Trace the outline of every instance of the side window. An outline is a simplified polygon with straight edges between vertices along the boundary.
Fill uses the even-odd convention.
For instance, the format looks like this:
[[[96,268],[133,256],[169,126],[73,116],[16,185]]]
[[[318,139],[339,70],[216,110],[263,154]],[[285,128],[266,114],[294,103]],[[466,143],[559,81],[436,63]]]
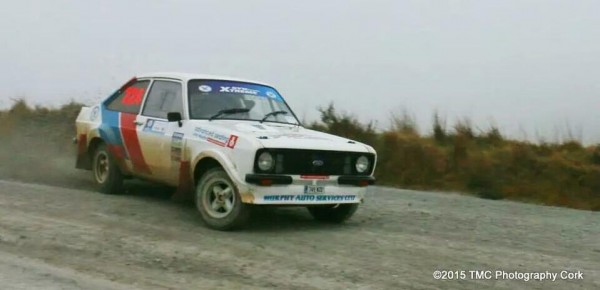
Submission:
[[[154,81],[147,98],[142,114],[146,116],[161,118],[166,119],[169,112],[178,112],[183,114],[182,85],[177,82],[157,80],[159,81]]]
[[[129,113],[138,114],[142,103],[143,97],[150,82],[149,80],[145,80],[141,81],[137,81],[130,85],[122,89],[117,92],[117,96],[110,101],[107,106],[109,110],[122,112]]]

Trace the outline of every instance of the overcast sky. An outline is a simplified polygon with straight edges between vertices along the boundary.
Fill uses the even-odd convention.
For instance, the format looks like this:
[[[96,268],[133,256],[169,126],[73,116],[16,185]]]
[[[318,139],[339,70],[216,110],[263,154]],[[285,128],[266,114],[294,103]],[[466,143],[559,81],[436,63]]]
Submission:
[[[340,109],[354,114],[362,120],[377,120],[380,129],[388,125],[390,113],[407,110],[415,115],[423,132],[429,132],[433,111],[438,110],[451,124],[457,117],[469,117],[478,127],[487,128],[492,122],[514,137],[536,139],[543,137],[551,141],[565,135],[567,126],[586,142],[600,142],[600,118],[598,103],[600,95],[600,1],[526,1],[522,0],[474,1],[222,1],[74,1],[54,0],[50,1],[4,0],[0,17],[0,107],[10,106],[11,98],[24,97],[31,103],[57,105],[72,99],[89,102],[103,98],[132,76],[146,72],[177,71],[227,75],[264,81],[277,87],[298,115],[310,120],[318,119],[316,108],[334,102]]]

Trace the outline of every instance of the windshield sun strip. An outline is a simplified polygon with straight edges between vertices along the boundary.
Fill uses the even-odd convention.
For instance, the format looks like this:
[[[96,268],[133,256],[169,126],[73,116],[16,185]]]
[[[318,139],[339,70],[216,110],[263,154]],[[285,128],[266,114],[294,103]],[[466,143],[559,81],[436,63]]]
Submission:
[[[279,92],[278,90],[271,86],[257,83],[241,81],[229,81],[235,83],[246,84],[262,86],[274,90],[280,97],[282,101],[288,109],[289,114],[294,117],[296,123],[292,123],[275,121],[264,121],[268,122],[293,125],[298,126],[302,126],[302,123],[287,102]],[[199,120],[208,120],[208,118],[193,118],[191,115],[191,104],[189,90],[186,95],[187,103],[188,115],[190,119]],[[187,81],[186,88],[188,88],[191,82],[202,81],[227,81],[229,80],[209,79],[191,79]],[[221,120],[240,120],[255,121],[259,121],[252,119],[240,119],[218,118]]]

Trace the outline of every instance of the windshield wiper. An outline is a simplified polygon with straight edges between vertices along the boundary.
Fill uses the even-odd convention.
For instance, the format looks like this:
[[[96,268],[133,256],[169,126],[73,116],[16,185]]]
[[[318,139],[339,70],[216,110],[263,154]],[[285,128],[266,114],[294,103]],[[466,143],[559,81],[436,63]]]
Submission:
[[[231,109],[226,109],[218,111],[217,113],[211,116],[208,120],[210,121],[214,119],[223,115],[227,115],[241,113],[246,113],[250,111],[250,109],[246,108],[229,108]]]
[[[263,122],[271,116],[274,116],[282,114],[289,114],[287,113],[289,112],[285,111],[279,110],[281,111],[275,111],[268,113],[264,116],[260,122],[261,123]]]

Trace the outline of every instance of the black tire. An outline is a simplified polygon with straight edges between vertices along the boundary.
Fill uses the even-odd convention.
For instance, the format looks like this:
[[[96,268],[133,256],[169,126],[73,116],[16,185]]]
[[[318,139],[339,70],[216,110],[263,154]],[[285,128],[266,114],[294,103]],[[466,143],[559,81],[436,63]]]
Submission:
[[[224,231],[240,228],[244,226],[249,219],[250,213],[250,206],[242,203],[238,190],[226,172],[221,168],[215,168],[206,172],[200,179],[196,186],[195,195],[195,200],[196,206],[203,220],[207,226],[213,229]]]
[[[102,143],[98,145],[94,152],[92,162],[92,169],[94,180],[99,191],[106,194],[121,194],[123,191],[123,175],[116,163],[114,158],[107,149],[106,145]]]
[[[342,223],[352,217],[358,208],[359,204],[357,202],[352,204],[323,205],[313,206],[307,207],[308,210],[315,220],[330,223]]]

